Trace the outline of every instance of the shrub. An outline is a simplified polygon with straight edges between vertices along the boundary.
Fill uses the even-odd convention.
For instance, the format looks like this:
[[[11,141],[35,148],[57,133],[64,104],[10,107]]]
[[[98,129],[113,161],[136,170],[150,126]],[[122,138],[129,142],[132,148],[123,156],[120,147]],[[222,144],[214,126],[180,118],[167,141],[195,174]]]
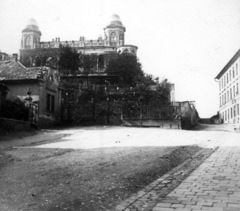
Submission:
[[[19,120],[25,121],[28,121],[29,115],[29,110],[25,105],[23,102],[18,99],[14,99],[16,100],[6,100],[2,102],[0,110],[0,117]]]

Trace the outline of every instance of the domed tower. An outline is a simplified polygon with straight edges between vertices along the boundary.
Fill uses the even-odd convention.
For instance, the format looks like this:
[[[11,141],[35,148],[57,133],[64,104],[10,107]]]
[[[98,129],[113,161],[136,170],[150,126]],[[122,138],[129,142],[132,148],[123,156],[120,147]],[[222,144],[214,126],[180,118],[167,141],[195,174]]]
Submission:
[[[35,19],[30,19],[27,24],[27,25],[22,31],[21,49],[32,49],[37,48],[37,47],[40,42],[41,35],[41,31],[40,31],[37,23]]]
[[[114,46],[118,47],[124,45],[124,34],[126,30],[122,23],[120,18],[118,15],[114,14],[110,17],[110,21],[108,25],[104,29],[105,35],[105,39],[107,43],[108,46]]]

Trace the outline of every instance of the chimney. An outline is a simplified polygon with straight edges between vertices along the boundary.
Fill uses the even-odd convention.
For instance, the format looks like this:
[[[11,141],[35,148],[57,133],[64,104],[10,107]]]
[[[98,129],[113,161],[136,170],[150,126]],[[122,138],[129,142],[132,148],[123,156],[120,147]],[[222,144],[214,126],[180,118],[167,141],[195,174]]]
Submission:
[[[12,54],[14,60],[17,61],[18,61],[18,54]]]

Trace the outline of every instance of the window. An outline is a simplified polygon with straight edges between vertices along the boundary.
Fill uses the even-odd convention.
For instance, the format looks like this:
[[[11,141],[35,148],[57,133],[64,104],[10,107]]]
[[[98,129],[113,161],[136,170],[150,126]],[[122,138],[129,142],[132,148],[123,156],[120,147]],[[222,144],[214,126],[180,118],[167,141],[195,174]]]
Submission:
[[[234,68],[233,66],[233,79],[235,77],[235,73]]]
[[[232,100],[232,89],[230,89],[230,100]]]
[[[239,115],[239,104],[237,104],[237,115]]]
[[[25,44],[26,46],[30,46],[30,37],[28,35],[25,40]]]
[[[47,111],[54,113],[55,98],[55,96],[50,94],[47,94]]]
[[[233,109],[231,107],[231,118],[233,118]]]
[[[228,72],[227,75],[227,84],[229,82],[228,77]]]
[[[229,91],[227,91],[227,101],[229,101]]]
[[[227,120],[227,110],[225,110],[225,120]]]
[[[228,110],[228,121],[230,119],[229,108]]]
[[[112,46],[116,46],[117,44],[117,36],[115,32],[113,32],[110,37],[110,45]]]
[[[103,55],[99,55],[98,60],[98,67],[100,68],[104,68],[104,56]]]
[[[236,94],[238,94],[239,90],[238,83],[236,85]]]
[[[233,97],[235,97],[235,86],[233,86]]]

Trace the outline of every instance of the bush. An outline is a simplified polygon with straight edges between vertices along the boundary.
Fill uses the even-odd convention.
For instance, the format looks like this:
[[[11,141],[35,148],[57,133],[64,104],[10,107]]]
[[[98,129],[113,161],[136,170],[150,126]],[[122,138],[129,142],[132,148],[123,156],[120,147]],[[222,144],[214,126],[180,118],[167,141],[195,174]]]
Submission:
[[[6,100],[2,102],[0,110],[0,117],[6,118],[19,120],[24,121],[28,121],[29,115],[29,110],[25,105],[23,102],[18,99],[12,101],[10,100]]]

